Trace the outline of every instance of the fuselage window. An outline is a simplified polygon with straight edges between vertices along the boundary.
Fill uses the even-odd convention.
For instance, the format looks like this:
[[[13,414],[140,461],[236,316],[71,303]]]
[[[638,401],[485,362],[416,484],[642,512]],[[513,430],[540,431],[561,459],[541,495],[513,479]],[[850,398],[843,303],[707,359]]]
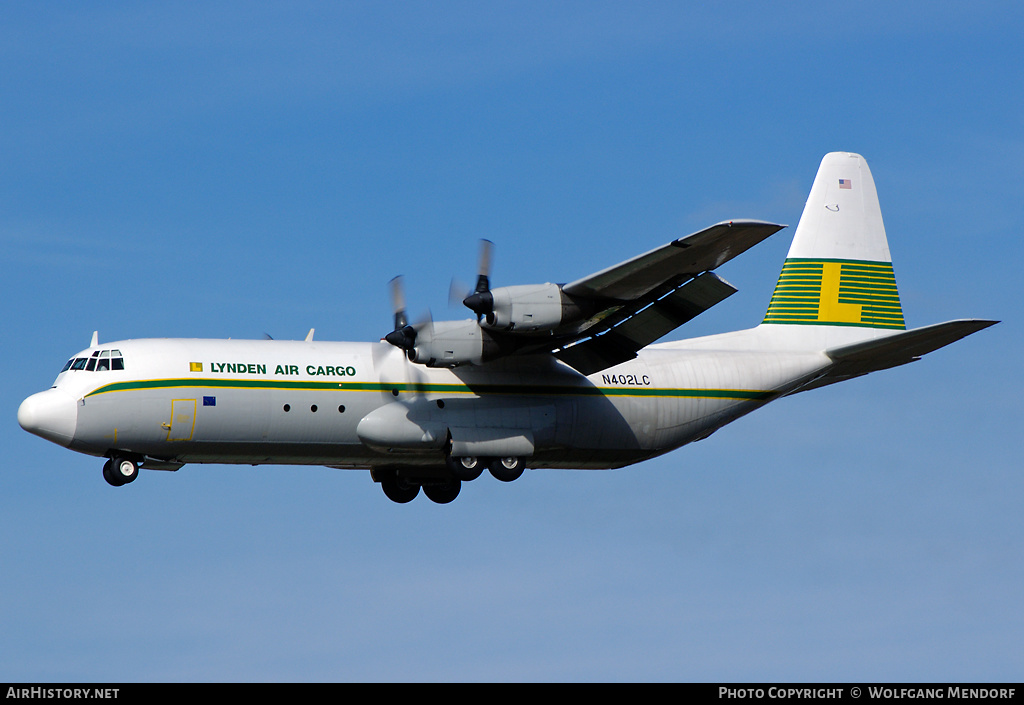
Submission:
[[[98,362],[96,367],[97,371],[106,371],[110,369],[110,350],[105,350],[100,353]]]
[[[73,363],[70,369],[73,370],[80,370],[84,369],[88,360],[87,358],[76,358]]]
[[[86,368],[87,371],[92,371],[96,369],[97,358],[91,356],[88,360]]]
[[[71,366],[74,361],[74,357],[65,364],[61,371],[61,373],[62,373],[70,369]]]

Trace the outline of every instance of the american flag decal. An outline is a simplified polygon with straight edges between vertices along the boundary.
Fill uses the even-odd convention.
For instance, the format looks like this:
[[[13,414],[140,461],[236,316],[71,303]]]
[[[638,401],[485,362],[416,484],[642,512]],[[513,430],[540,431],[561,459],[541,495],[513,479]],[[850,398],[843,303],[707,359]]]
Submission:
[[[848,179],[839,179],[839,189],[852,189],[852,181]]]

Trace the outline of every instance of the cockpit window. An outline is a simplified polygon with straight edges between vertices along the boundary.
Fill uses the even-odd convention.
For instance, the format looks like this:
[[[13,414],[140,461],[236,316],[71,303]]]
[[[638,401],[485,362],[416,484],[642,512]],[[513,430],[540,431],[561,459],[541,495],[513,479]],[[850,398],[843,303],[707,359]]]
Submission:
[[[97,371],[124,370],[124,363],[121,350],[110,350],[94,351],[89,358],[73,358],[66,363],[61,372],[86,370],[84,371]]]

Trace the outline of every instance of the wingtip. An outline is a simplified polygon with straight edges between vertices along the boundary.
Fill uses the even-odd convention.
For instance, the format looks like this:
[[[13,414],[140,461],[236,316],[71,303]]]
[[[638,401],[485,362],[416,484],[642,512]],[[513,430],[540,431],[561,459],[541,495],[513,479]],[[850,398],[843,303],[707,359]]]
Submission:
[[[780,230],[789,226],[785,224],[780,224],[769,221],[754,219],[731,219],[717,223],[713,227],[721,226],[730,227],[762,227],[764,226],[773,227]]]

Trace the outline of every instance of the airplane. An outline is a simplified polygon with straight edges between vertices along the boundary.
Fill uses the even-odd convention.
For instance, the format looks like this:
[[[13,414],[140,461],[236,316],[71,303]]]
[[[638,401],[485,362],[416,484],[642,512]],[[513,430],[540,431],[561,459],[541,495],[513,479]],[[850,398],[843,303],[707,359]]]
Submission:
[[[490,287],[491,244],[483,240],[476,288],[462,301],[477,317],[459,321],[408,321],[400,279],[393,280],[394,328],[378,342],[322,342],[273,340],[136,339],[100,344],[95,332],[89,346],[69,359],[50,388],[24,399],[17,418],[24,430],[77,452],[104,458],[103,477],[114,487],[134,482],[141,470],[176,470],[187,464],[301,464],[367,470],[389,500],[406,504],[422,491],[433,503],[449,503],[486,469],[497,481],[512,482],[527,469],[613,469],[648,460],[700,439],[776,399],[908,363],[999,321],[966,318],[907,330],[875,187],[867,162],[859,154],[834,152],[822,159],[763,321],[749,329],[672,342],[656,341],[737,291],[713,271],[786,226],[755,220],[725,221],[569,283]]]

